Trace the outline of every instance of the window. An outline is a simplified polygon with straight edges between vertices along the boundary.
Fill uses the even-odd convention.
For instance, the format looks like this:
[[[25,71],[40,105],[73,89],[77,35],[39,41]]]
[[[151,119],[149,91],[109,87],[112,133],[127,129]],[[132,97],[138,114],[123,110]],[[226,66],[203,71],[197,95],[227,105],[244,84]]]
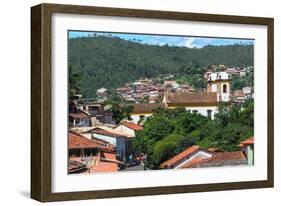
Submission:
[[[227,93],[227,85],[225,83],[223,86],[223,93]]]
[[[211,92],[217,92],[217,85],[216,84],[212,84],[211,87]]]
[[[207,110],[207,117],[211,119],[212,119],[212,110]]]
[[[144,122],[145,118],[145,116],[144,115],[140,115],[139,117],[138,124],[140,124]]]

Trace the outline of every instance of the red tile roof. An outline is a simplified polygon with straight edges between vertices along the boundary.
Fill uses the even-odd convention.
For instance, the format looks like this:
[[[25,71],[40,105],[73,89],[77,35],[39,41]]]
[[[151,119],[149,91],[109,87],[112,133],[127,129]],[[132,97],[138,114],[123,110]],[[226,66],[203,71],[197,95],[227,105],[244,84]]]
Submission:
[[[117,131],[115,131],[111,129],[105,130],[107,129],[98,128],[98,127],[96,128],[91,130],[92,132],[97,134],[104,135],[117,138],[123,137],[126,138],[132,138],[135,137],[131,135],[123,132]]]
[[[68,168],[68,172],[71,173],[78,173],[86,169],[86,165],[78,161],[73,160],[69,159]]]
[[[205,161],[207,162],[220,162],[230,160],[245,160],[246,158],[243,152],[239,151],[235,151],[233,152],[226,152],[218,153],[214,156],[213,157],[208,159],[208,160]]]
[[[211,152],[221,152],[223,151],[217,148],[208,148],[207,150]]]
[[[235,91],[234,92],[234,96],[237,97],[244,97],[245,96],[242,90],[237,90]]]
[[[214,92],[176,92],[174,93],[165,93],[165,97],[167,105],[168,104],[192,104],[192,105],[205,103],[206,104],[216,104],[217,102],[217,94]]]
[[[135,131],[138,131],[143,130],[143,127],[137,124],[136,124],[129,122],[123,122],[119,124],[123,125],[124,125],[124,126],[129,128]]]
[[[79,113],[69,113],[69,116],[75,119],[80,118],[78,119],[90,118],[90,116],[82,112],[77,112]]]
[[[166,108],[166,105],[163,103],[149,103],[147,104],[134,104],[133,107],[133,113],[154,113],[152,112],[158,108]]]
[[[239,144],[246,145],[254,144],[254,137],[250,137],[246,139]]]
[[[80,134],[76,133],[72,131],[69,131],[68,137],[69,139],[68,143],[68,147],[69,149],[84,148],[102,148],[106,147],[106,144],[103,143],[98,141],[93,141],[85,137]]]
[[[118,161],[110,160],[103,160],[102,158],[96,157],[95,158],[93,163],[90,167],[88,171],[88,173],[92,173],[109,172],[117,172],[118,170]]]
[[[200,157],[196,157],[192,159],[192,160],[181,166],[181,168],[191,168],[195,166],[193,165],[196,165],[202,162],[204,159]]]
[[[216,153],[213,157],[206,159],[202,159],[201,162],[198,158],[198,160],[185,165],[181,168],[192,168],[199,167],[216,166],[220,166],[237,164],[243,163],[247,160],[243,152],[239,151],[236,151],[232,152],[226,152]]]
[[[161,164],[160,167],[161,168],[171,167],[181,161],[186,158],[193,153],[199,150],[200,148],[201,147],[195,145],[193,146],[192,146],[183,151],[177,155]]]

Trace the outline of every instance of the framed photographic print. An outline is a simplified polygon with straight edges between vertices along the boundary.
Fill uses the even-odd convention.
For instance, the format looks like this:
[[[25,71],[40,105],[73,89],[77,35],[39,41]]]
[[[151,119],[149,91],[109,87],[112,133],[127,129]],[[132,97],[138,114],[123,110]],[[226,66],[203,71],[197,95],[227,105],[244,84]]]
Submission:
[[[53,201],[180,193],[273,187],[274,173],[273,156],[274,152],[273,135],[273,19],[268,18],[144,10],[49,4],[41,4],[31,8],[31,49],[32,91],[31,106],[32,110],[31,163],[31,197],[42,202]]]

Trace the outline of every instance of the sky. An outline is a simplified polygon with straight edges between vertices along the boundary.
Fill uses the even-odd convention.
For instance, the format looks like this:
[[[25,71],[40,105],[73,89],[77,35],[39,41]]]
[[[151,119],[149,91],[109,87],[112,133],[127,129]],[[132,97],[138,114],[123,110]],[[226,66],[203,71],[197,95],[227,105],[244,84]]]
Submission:
[[[125,40],[137,42],[144,44],[154,45],[158,45],[162,46],[167,44],[170,46],[175,46],[191,48],[201,48],[208,45],[212,45],[216,46],[221,45],[231,45],[235,44],[246,45],[253,45],[255,40],[245,39],[237,39],[223,38],[205,37],[183,36],[173,36],[161,35],[139,34],[118,33],[102,32],[95,32],[73,31],[69,31],[69,38],[73,38],[93,36],[95,35],[100,36],[104,36],[109,35],[113,37],[117,37]]]

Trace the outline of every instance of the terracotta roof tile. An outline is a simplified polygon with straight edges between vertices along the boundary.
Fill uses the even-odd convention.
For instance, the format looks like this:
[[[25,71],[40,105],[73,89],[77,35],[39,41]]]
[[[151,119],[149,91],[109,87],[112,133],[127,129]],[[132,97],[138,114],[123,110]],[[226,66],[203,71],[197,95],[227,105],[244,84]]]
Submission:
[[[136,124],[129,122],[124,122],[120,123],[120,124],[125,126],[135,131],[138,131],[143,130],[143,127],[137,124]]]
[[[166,105],[163,103],[149,103],[147,104],[134,104],[133,107],[133,113],[151,113],[158,108],[166,108]]]
[[[242,90],[237,90],[235,91],[234,92],[234,96],[237,97],[244,97],[245,96]]]
[[[76,133],[72,131],[69,131],[68,137],[69,139],[68,143],[68,147],[69,149],[84,148],[93,148],[106,147],[106,144],[102,143],[98,141],[93,141],[85,137],[80,134]]]
[[[217,148],[208,148],[207,150],[211,152],[221,152],[223,151]]]
[[[165,98],[167,103],[176,104],[192,104],[211,103],[217,103],[217,94],[214,92],[177,92],[173,93],[165,93]]]
[[[83,112],[79,112],[77,113],[69,113],[69,117],[71,117],[75,119],[77,118],[81,119],[86,118],[90,118],[90,116]]]
[[[235,151],[233,152],[225,152],[217,153],[212,157],[207,159],[203,159],[199,160],[199,159],[195,162],[188,164],[185,165],[181,168],[188,168],[205,167],[220,166],[235,165],[246,164],[246,160],[247,160],[243,152],[239,151]]]
[[[254,137],[250,137],[246,139],[239,144],[245,145],[254,144]]]
[[[97,128],[91,130],[91,132],[98,134],[104,135],[117,138],[123,138],[121,137],[128,138],[133,138],[134,136],[127,133],[118,131],[111,129],[107,128],[109,129],[105,129],[97,127]]]
[[[68,172],[71,173],[75,173],[83,171],[85,168],[86,170],[86,165],[78,161],[73,160],[69,159],[68,168]]]
[[[171,167],[172,166],[183,160],[183,159],[187,157],[193,153],[199,150],[200,148],[201,147],[195,145],[193,146],[192,146],[183,151],[177,155],[161,164],[160,167],[161,168]]]
[[[200,164],[204,159],[200,157],[196,157],[194,158],[190,161],[180,167],[181,168],[191,168],[198,164]]]
[[[219,162],[231,160],[245,160],[246,158],[243,152],[239,151],[235,151],[233,152],[226,152],[218,153],[214,156],[213,157],[206,160],[206,162]]]
[[[117,172],[118,170],[118,161],[114,162],[115,161],[105,160],[104,160],[98,157],[95,157],[94,164],[89,168],[88,173],[93,173],[110,172]]]

